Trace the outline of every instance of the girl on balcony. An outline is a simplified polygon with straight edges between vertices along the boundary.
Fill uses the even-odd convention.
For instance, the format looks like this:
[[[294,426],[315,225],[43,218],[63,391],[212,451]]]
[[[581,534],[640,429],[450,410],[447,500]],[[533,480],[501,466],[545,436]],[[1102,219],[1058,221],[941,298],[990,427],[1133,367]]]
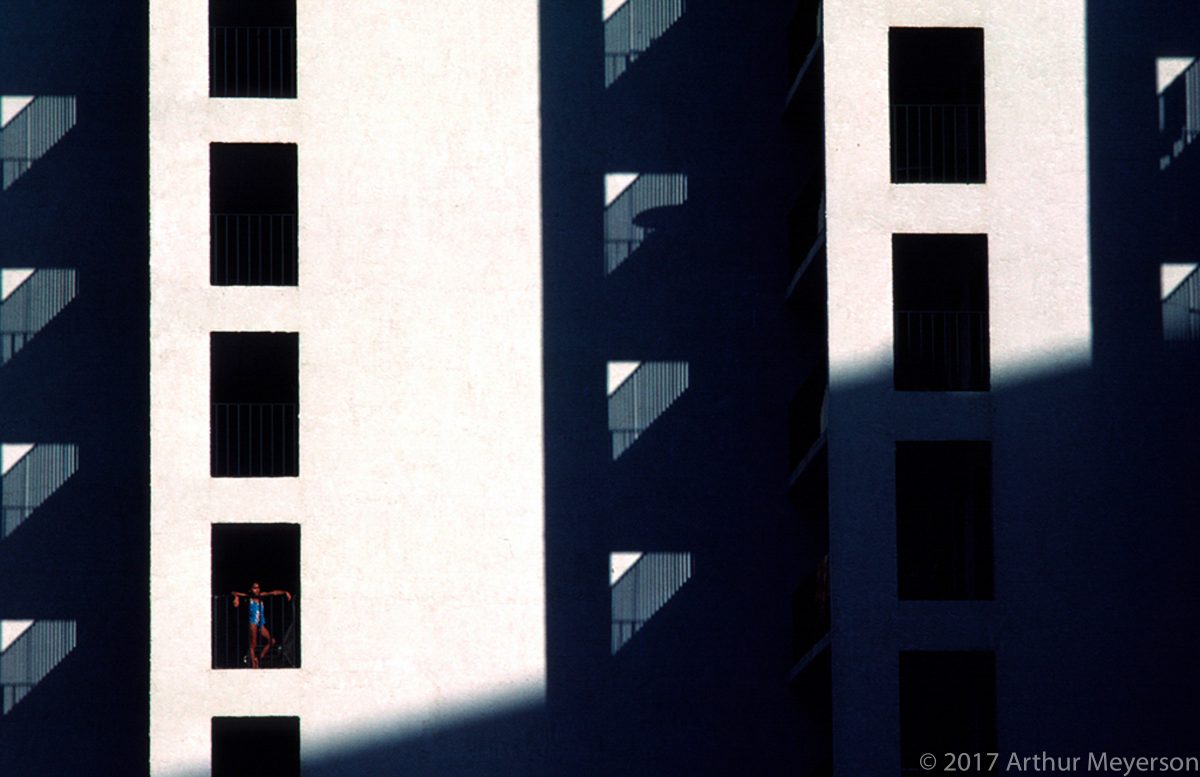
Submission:
[[[233,606],[238,608],[241,598],[247,599],[248,605],[250,644],[249,658],[252,668],[259,668],[261,660],[276,642],[266,627],[263,597],[281,595],[286,596],[289,602],[292,597],[290,593],[282,590],[262,592],[258,582],[253,582],[248,593],[233,591]],[[264,643],[260,653],[257,648],[258,639],[260,635]]]

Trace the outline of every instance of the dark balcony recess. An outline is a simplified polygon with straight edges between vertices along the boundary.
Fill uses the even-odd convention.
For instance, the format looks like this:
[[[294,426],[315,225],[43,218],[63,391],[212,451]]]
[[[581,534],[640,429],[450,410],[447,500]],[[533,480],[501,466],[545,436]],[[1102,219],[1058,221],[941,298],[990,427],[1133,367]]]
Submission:
[[[990,387],[990,366],[986,235],[893,235],[894,344],[894,388],[899,391],[987,391]]]
[[[993,598],[993,531],[992,518],[991,443],[986,441],[904,441],[896,444],[896,501],[898,596],[902,600],[987,600]]]
[[[891,179],[893,183],[982,183],[986,181],[983,30],[978,28],[892,28],[889,33],[889,65],[891,160]]]
[[[296,17],[294,0],[258,0],[252,3],[236,0],[210,0],[209,56],[210,60],[209,85],[210,98],[295,98],[297,93],[296,82]]]
[[[211,723],[211,777],[241,777],[245,775],[270,775],[274,777],[300,777],[300,718],[281,717],[213,717]]]
[[[294,144],[211,144],[210,152],[210,284],[222,286],[294,286],[298,284],[298,245],[297,148]]]
[[[298,346],[296,333],[216,332],[211,334],[211,476],[216,477],[286,477],[299,475]]]
[[[996,720],[996,661],[994,653],[982,651],[900,652],[899,677],[901,775],[930,774],[929,769],[921,767],[920,757],[926,753],[993,753],[997,751]],[[964,774],[989,774],[987,756],[983,755],[982,769],[965,768]]]

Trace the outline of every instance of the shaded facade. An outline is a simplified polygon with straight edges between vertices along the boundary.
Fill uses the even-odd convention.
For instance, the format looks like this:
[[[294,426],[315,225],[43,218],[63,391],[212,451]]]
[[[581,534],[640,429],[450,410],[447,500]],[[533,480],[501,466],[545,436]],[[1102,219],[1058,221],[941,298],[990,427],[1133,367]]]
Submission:
[[[4,125],[0,129],[3,185],[0,195],[0,270],[4,283],[0,312],[0,441],[5,455],[0,485],[4,521],[0,537],[0,615],[6,639],[0,654],[0,771],[9,774],[143,773],[148,753],[146,700],[148,692],[148,383],[146,3],[115,1],[90,3],[7,3],[0,35],[0,95],[4,95]]]

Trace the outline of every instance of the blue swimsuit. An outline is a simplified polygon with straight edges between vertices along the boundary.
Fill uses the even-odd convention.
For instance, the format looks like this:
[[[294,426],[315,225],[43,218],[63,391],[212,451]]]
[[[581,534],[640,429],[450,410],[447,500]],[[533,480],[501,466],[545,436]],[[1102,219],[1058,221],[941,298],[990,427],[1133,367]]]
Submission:
[[[249,607],[249,622],[250,626],[261,626],[265,625],[263,602],[258,599],[250,599],[248,603]]]

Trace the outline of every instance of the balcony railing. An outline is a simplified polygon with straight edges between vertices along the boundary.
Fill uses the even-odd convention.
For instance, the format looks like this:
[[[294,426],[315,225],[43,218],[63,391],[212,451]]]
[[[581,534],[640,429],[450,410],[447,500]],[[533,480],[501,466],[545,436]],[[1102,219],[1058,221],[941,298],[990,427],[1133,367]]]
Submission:
[[[212,26],[210,32],[210,97],[296,98],[296,39],[295,28],[290,26]]]
[[[1159,130],[1163,148],[1159,160],[1160,170],[1166,170],[1200,135],[1200,60],[1196,60],[1159,94]]]
[[[616,654],[679,590],[692,576],[692,557],[690,553],[644,553],[611,587],[612,619],[611,653]]]
[[[230,403],[216,402],[212,404],[211,429],[211,474],[215,477],[285,477],[298,475],[298,405],[294,403]]]
[[[38,269],[20,284],[9,296],[0,301],[0,367],[5,364],[36,334],[66,306],[76,296],[76,275],[74,270],[62,269]]]
[[[605,87],[611,86],[632,64],[641,55],[678,20],[682,17],[686,10],[686,0],[628,0],[604,21],[605,53]]]
[[[6,715],[19,702],[76,647],[76,623],[72,621],[36,621],[17,637],[0,655],[0,711]]]
[[[1198,266],[1163,299],[1162,306],[1164,340],[1169,342],[1200,341],[1200,266]]]
[[[289,286],[297,285],[297,232],[295,213],[253,214],[213,213],[211,217],[211,245],[210,282],[214,285]]]
[[[5,125],[0,130],[0,182],[5,190],[21,177],[76,124],[76,98],[72,96],[40,96],[35,98]]]
[[[612,439],[612,457],[614,461],[621,456],[660,415],[687,390],[689,378],[689,366],[687,362],[643,362],[608,398],[608,424]]]
[[[605,208],[604,236],[605,244],[605,272],[610,274],[637,250],[653,230],[637,224],[636,220],[639,215],[652,209],[683,205],[687,199],[687,176],[682,174],[644,174],[639,176]]]
[[[929,391],[987,391],[990,386],[990,366],[988,316],[987,311],[958,311],[896,310],[895,314],[894,351],[894,380],[896,390]]]
[[[10,535],[77,471],[79,460],[78,448],[74,445],[57,444],[49,445],[40,444],[35,446],[0,477],[0,508],[3,514],[1,539]]]
[[[986,175],[984,109],[983,105],[913,105],[893,104],[891,108],[891,174],[893,183],[983,183]]]
[[[233,607],[231,594],[212,596],[212,669],[250,668],[249,602],[243,600],[238,607]],[[294,594],[290,600],[282,596],[267,596],[262,598],[265,625],[273,642],[259,663],[262,668],[291,668],[300,666],[300,617],[299,596]],[[265,645],[260,637],[256,642],[256,649],[261,652]]]

